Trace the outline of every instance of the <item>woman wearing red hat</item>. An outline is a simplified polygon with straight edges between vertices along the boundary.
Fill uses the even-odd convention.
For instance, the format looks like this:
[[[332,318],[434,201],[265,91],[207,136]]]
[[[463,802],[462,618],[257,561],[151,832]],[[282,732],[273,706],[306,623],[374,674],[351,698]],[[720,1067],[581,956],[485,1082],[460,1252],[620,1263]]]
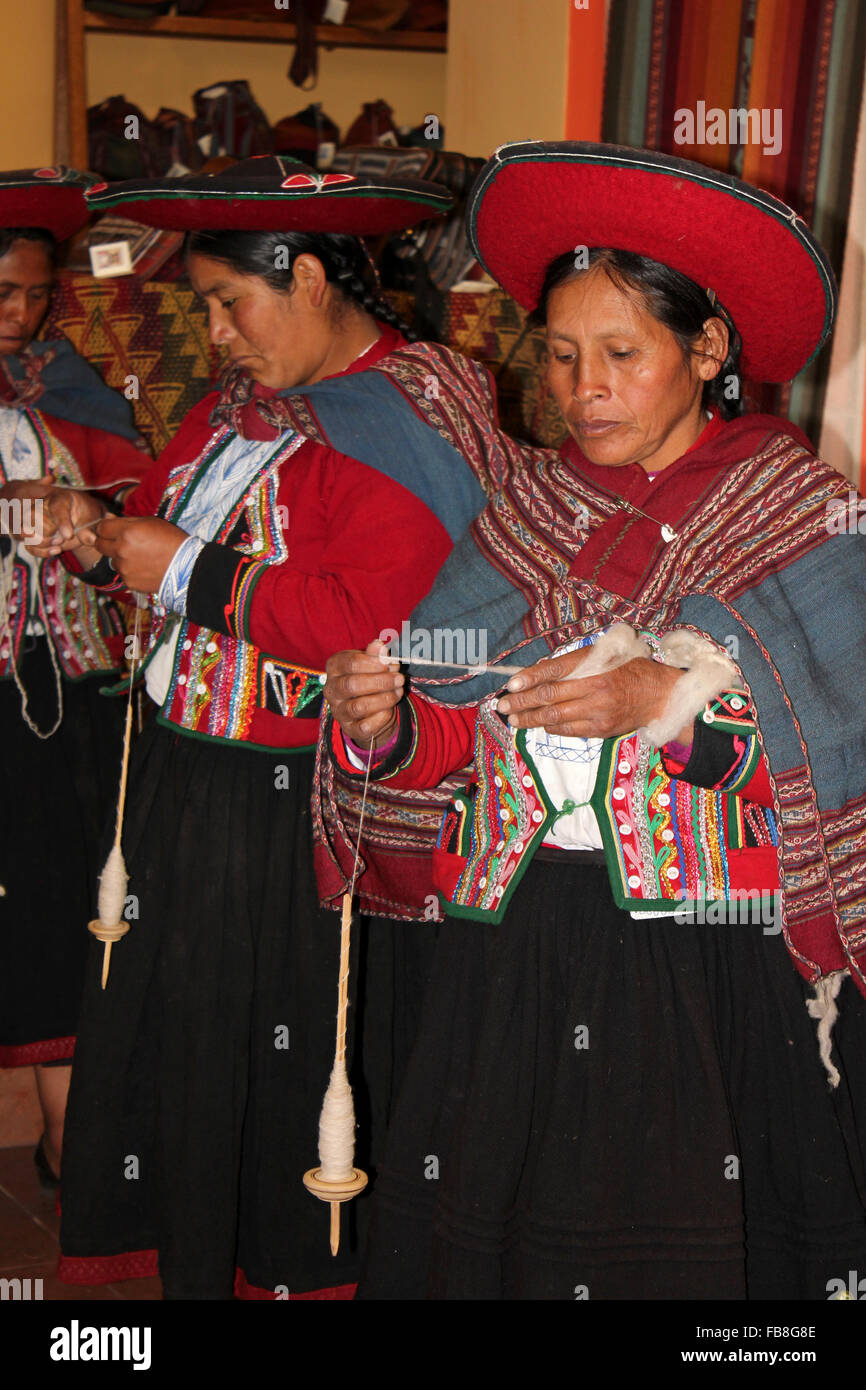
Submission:
[[[322,1208],[301,1185],[315,1153],[319,1111],[332,1060],[339,931],[336,917],[319,909],[312,865],[309,800],[325,658],[335,648],[399,622],[426,591],[454,541],[485,502],[481,481],[496,486],[520,454],[495,428],[495,406],[483,371],[444,349],[407,344],[382,298],[360,237],[406,226],[443,210],[449,199],[435,184],[315,173],[292,160],[267,157],[242,162],[216,175],[95,189],[89,200],[150,224],[187,230],[191,282],[209,308],[211,338],[230,359],[221,385],[194,409],[120,519],[100,520],[100,508],[78,494],[70,499],[64,535],[87,579],[108,594],[125,587],[152,595],[154,623],[144,674],[158,713],[139,741],[131,774],[123,845],[139,915],[113,952],[107,989],[100,989],[101,947],[95,947],[72,1086],[64,1174],[61,1276],[85,1284],[159,1271],[167,1298],[290,1297],[351,1294],[357,1259],[348,1236],[332,1260]],[[388,924],[372,925],[365,946],[371,963],[361,1037],[355,1039],[361,1136],[376,1138],[390,1102],[392,1053],[406,1037],[400,971],[421,970],[429,928],[406,943]],[[361,1198],[352,1217],[363,1230],[367,1212]],[[71,532],[92,518],[93,531]]]
[[[866,876],[866,735],[858,689],[866,579],[861,538],[833,523],[849,489],[786,420],[740,413],[740,378],[786,380],[816,352],[832,324],[835,284],[823,253],[790,208],[734,179],[677,159],[613,146],[526,143],[502,148],[481,173],[469,213],[477,252],[496,280],[546,321],[550,384],[570,434],[560,453],[513,477],[459,542],[411,625],[484,626],[492,659],[526,667],[507,682],[493,671],[448,685],[381,671],[379,643],[328,662],[327,698],[347,740],[333,734],[331,755],[347,772],[375,742],[375,776],[389,788],[430,786],[471,761],[474,785],[456,796],[439,831],[432,872],[446,911],[423,1015],[380,1173],[363,1296],[371,1298],[824,1298],[866,1259],[863,1156],[866,939],[862,930]],[[431,885],[406,883],[407,903]]]
[[[84,191],[92,180],[71,170],[60,168],[0,173],[0,602],[0,761],[4,794],[0,838],[0,1067],[34,1066],[45,1129],[34,1158],[43,1188],[57,1189],[65,1106],[87,944],[84,932],[102,831],[117,778],[118,713],[99,693],[107,673],[122,665],[124,625],[118,607],[70,577],[56,557],[43,559],[35,545],[54,531],[47,492],[57,482],[96,489],[108,508],[142,477],[148,464],[128,405],[66,341],[35,340],[50,303],[58,245],[87,223]]]

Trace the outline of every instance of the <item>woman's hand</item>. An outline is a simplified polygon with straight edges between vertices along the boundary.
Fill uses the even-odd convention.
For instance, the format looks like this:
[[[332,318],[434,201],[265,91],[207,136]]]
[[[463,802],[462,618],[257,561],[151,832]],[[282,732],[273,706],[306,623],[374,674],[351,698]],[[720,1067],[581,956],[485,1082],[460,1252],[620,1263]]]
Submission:
[[[114,568],[130,590],[145,593],[157,593],[167,569],[175,553],[189,535],[171,523],[156,517],[115,517],[109,516],[99,524],[98,529],[81,533],[83,542],[94,546],[99,553],[109,557]]]
[[[2,509],[2,532],[18,541],[22,541],[33,549],[33,543],[41,543],[47,531],[53,531],[53,524],[49,522],[46,528],[46,500],[53,487],[52,479],[11,480],[0,487],[0,502],[5,504]]]
[[[324,693],[332,714],[345,736],[360,747],[375,747],[387,742],[394,732],[398,719],[397,707],[404,694],[405,680],[396,661],[383,664],[378,655],[386,650],[386,643],[374,641],[364,651],[344,650],[329,658],[326,667],[327,676]]]
[[[26,548],[41,559],[67,550],[90,550],[84,544],[80,531],[82,527],[90,523],[95,524],[108,513],[103,503],[96,497],[85,491],[53,486],[45,494],[42,515],[41,540],[37,544],[29,543]],[[87,556],[82,555],[79,557],[88,569]]]
[[[540,661],[509,680],[505,695],[498,699],[497,709],[516,728],[542,727],[548,732],[571,737],[598,738],[613,737],[628,733],[649,723],[665,709],[672,687],[682,673],[679,669],[645,658],[634,659],[610,671],[581,679],[565,679],[587,655],[591,648]],[[690,724],[679,736],[684,743],[691,743],[692,731]]]

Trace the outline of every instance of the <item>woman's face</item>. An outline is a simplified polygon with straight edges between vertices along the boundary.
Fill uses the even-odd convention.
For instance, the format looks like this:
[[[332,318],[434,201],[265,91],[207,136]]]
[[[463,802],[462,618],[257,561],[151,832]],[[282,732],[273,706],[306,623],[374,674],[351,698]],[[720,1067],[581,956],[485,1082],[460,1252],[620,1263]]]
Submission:
[[[49,254],[43,245],[25,240],[14,241],[6,254],[0,257],[0,356],[16,354],[28,345],[38,330],[49,305],[53,279],[53,271]]]
[[[196,253],[189,257],[188,271],[194,288],[208,306],[210,341],[225,349],[231,362],[241,364],[253,379],[268,387],[282,388],[310,384],[342,368],[340,345],[334,331],[329,288],[315,256],[299,256],[295,261],[292,293],[276,292],[259,276],[243,274],[220,261]]]
[[[652,316],[638,293],[619,289],[600,266],[550,292],[547,309],[548,381],[568,429],[586,457],[596,464],[614,467],[638,463],[648,472],[660,471],[681,456],[697,439],[707,421],[700,404],[703,382],[717,374],[721,360],[684,354],[673,333]]]

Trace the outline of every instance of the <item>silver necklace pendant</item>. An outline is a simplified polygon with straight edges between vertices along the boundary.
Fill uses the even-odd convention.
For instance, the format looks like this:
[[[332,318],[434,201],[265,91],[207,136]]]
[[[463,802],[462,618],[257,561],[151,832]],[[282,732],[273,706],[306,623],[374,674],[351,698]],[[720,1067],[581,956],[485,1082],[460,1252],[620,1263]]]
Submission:
[[[661,536],[665,543],[669,543],[677,538],[677,532],[666,523],[661,526]]]

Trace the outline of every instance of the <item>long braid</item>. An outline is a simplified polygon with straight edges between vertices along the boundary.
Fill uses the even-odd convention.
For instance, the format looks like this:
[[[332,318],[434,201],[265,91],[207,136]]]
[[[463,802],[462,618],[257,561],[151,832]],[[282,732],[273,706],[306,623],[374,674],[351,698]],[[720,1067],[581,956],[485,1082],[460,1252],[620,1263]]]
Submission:
[[[355,238],[346,238],[354,244],[344,252],[334,252],[333,259],[336,269],[335,282],[343,294],[358,304],[375,318],[395,328],[410,341],[417,341],[417,336],[383,295],[377,270],[364,242]]]

